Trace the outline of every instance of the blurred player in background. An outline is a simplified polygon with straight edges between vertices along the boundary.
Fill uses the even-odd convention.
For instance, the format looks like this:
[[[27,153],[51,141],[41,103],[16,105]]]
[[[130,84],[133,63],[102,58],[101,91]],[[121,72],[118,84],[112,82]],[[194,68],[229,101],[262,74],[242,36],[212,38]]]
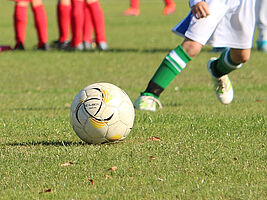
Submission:
[[[224,104],[228,104],[232,102],[233,98],[233,88],[230,80],[228,74],[234,70],[241,68],[243,63],[249,61],[253,41],[253,37],[255,25],[255,0],[208,0],[204,1],[198,0],[189,0],[191,11],[186,18],[179,23],[172,31],[185,37],[184,41],[167,55],[148,84],[147,88],[141,94],[134,103],[136,109],[152,111],[156,111],[157,103],[161,109],[161,104],[158,99],[160,95],[164,90],[172,81],[186,66],[188,62],[192,60],[195,56],[199,54],[203,46],[209,43],[213,46],[230,47],[222,52],[219,58],[211,58],[208,63],[207,66],[213,81],[216,94],[219,101]]]
[[[257,40],[257,44],[258,50],[265,52],[267,52],[267,0],[256,0],[256,24],[259,31],[259,35]]]
[[[14,48],[14,49],[19,50],[24,50],[24,44],[26,35],[27,15],[27,11],[28,5],[30,2],[34,17],[35,27],[37,31],[38,38],[38,42],[37,49],[42,50],[48,50],[49,48],[48,43],[47,22],[47,18],[45,9],[42,0],[14,0],[16,3],[15,2],[14,20],[15,36],[16,44]]]
[[[71,48],[75,50],[79,50],[90,49],[93,45],[92,36],[92,32],[94,29],[95,41],[96,45],[99,50],[107,50],[108,46],[106,41],[105,28],[104,12],[103,11],[98,0],[72,0],[72,33]]]
[[[71,24],[71,0],[59,0],[57,6],[57,19],[58,23],[59,37],[58,41],[56,41],[57,44],[59,49],[66,49],[69,43],[69,36]]]
[[[124,10],[123,15],[128,16],[138,16],[140,13],[139,4],[139,0],[130,0],[130,8],[128,8],[125,12]],[[165,6],[163,10],[163,15],[169,15],[176,11],[176,5],[174,1],[172,0],[164,0],[165,4]]]

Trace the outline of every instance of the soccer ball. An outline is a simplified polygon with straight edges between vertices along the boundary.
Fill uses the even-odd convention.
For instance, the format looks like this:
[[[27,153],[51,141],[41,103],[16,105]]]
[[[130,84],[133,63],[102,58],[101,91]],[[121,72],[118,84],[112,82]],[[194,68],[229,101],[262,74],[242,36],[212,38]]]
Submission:
[[[70,115],[70,122],[76,134],[84,141],[88,143],[95,144],[118,141],[125,139],[129,134],[133,126],[135,114],[133,105],[130,99],[126,93],[121,89],[113,84],[107,83],[96,83],[86,87],[79,92],[75,97],[71,106]]]

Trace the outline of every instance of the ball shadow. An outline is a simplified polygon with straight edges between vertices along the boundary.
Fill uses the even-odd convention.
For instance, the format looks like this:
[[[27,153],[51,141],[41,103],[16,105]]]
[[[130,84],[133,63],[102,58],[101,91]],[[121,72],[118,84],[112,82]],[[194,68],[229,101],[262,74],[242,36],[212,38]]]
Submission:
[[[78,141],[30,141],[28,142],[19,142],[7,143],[4,145],[9,146],[79,146],[92,145],[81,141],[77,142]]]

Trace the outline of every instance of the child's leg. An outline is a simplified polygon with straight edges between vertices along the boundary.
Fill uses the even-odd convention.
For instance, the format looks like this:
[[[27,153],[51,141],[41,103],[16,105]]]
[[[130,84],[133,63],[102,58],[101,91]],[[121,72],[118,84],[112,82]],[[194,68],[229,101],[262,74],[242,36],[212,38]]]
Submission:
[[[212,76],[212,77],[214,83],[214,87],[216,94],[217,97],[220,102],[224,104],[228,104],[232,102],[234,95],[234,91],[230,80],[227,74],[241,67],[242,67],[242,63],[244,63],[249,60],[250,54],[250,49],[227,49],[222,52],[221,56],[217,59],[212,57],[208,63],[208,69]]]
[[[89,7],[87,6],[85,6],[85,12],[84,10],[85,15],[84,20],[84,26],[83,37],[83,41],[87,43],[92,43],[93,31],[94,27],[93,29],[93,23],[92,18]]]
[[[219,78],[241,67],[243,62],[244,63],[247,62],[249,59],[251,50],[249,49],[228,49],[224,51],[218,59],[213,62],[212,63],[210,68],[213,76],[217,78]]]
[[[164,0],[166,6],[167,5],[175,4],[173,0]]]
[[[139,0],[131,0],[130,3],[130,7],[135,9],[139,9]]]
[[[231,60],[235,63],[244,63],[248,61],[250,59],[251,49],[231,49],[230,52]]]
[[[227,74],[241,67],[242,67],[242,63],[244,63],[249,60],[250,54],[250,49],[227,49],[222,52],[221,56],[217,59],[215,58],[211,58],[208,63],[208,69],[212,77],[212,79],[214,83],[214,87],[218,100],[223,104],[230,104],[232,101],[234,96],[234,92],[231,81],[230,80]]]
[[[71,19],[71,0],[59,0],[57,7],[57,17],[58,21],[59,37],[59,42],[61,43],[66,42],[69,38],[69,34]]]
[[[95,31],[96,43],[99,44],[104,42],[105,44],[106,40],[105,31],[105,26],[104,13],[102,9],[98,0],[87,0],[87,6],[89,7],[92,18],[93,23]]]
[[[24,46],[25,37],[26,33],[27,17],[27,10],[28,2],[22,1],[20,2],[16,2],[15,6],[14,17],[15,38],[16,42],[15,49],[22,48],[20,49],[24,49],[23,44]]]
[[[150,81],[146,89],[143,93],[143,95],[147,95],[156,97],[157,99],[163,91],[172,81],[186,66],[188,62],[200,52],[202,48],[201,44],[191,40],[187,39],[185,39],[183,43],[173,50],[166,56],[156,72]]]
[[[39,44],[38,42],[38,48],[40,48],[47,44],[48,40],[48,30],[47,17],[46,13],[42,0],[32,0],[32,8],[34,15],[35,26],[37,30]]]
[[[72,42],[71,42],[73,47],[76,47],[82,43],[83,30],[84,18],[84,0],[72,0]]]
[[[265,52],[267,52],[267,11],[266,13],[267,7],[267,1],[265,0],[257,0],[256,3],[256,23],[258,30],[259,33],[258,34],[257,42],[258,50]]]
[[[130,6],[127,10],[123,12],[123,15],[128,16],[138,16],[140,13],[139,4],[139,0],[130,0]]]
[[[174,1],[172,0],[164,0],[165,4],[164,10],[163,11],[163,15],[169,15],[175,12],[176,8],[176,5]]]
[[[183,43],[173,50],[166,56],[149,82],[147,87],[145,91],[141,93],[141,94],[134,103],[134,107],[137,109],[151,111],[156,111],[156,104],[159,103],[159,108],[161,108],[161,105],[158,99],[160,95],[164,90],[172,81],[186,66],[188,62],[192,60],[192,57],[196,56],[200,52],[202,48],[201,44],[191,40],[185,39]]]

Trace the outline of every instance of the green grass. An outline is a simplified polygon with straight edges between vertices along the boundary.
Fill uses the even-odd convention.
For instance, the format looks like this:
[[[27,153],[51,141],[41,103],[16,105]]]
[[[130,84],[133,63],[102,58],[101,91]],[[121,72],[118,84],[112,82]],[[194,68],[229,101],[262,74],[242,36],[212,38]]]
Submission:
[[[157,113],[137,112],[133,130],[126,140],[117,144],[90,145],[83,143],[74,133],[69,123],[69,109],[75,95],[86,85],[97,82],[110,82],[124,89],[133,101],[137,98],[166,54],[183,40],[169,31],[188,12],[187,1],[177,0],[177,11],[174,15],[165,17],[161,15],[163,5],[161,1],[156,2],[149,0],[141,1],[141,15],[137,17],[122,17],[121,12],[128,7],[128,1],[116,0],[101,0],[102,6],[105,12],[107,37],[111,51],[105,52],[60,52],[53,50],[49,52],[37,52],[32,50],[37,41],[30,8],[27,31],[26,52],[0,52],[0,195],[0,199],[139,199],[266,199],[267,193],[266,146],[267,142],[266,131],[267,100],[266,65],[266,55],[253,48],[251,60],[241,69],[232,73],[231,77],[235,90],[235,99],[231,105],[223,106],[218,102],[212,89],[212,84],[205,66],[208,58],[219,55],[210,52],[211,47],[205,47],[202,52],[173,82],[164,92],[161,98],[164,108]],[[14,45],[12,20],[13,3],[4,0],[1,4],[0,21],[1,34],[0,43]],[[55,1],[47,0],[45,4],[49,19],[49,41],[57,40],[57,29],[55,14]],[[162,141],[147,141],[152,136],[159,137]],[[61,163],[72,162],[70,166],[62,167]],[[118,170],[112,171],[108,169],[116,165]],[[49,189],[53,192],[39,193]],[[149,157],[154,155],[155,159]],[[94,181],[93,186],[90,179]]]

